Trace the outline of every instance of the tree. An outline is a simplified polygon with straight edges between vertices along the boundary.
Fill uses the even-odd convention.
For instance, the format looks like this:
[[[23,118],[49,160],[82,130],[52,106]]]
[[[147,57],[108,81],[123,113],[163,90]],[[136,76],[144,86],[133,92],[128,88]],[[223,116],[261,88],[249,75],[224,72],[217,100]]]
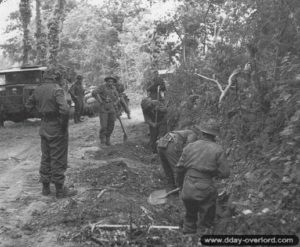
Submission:
[[[60,46],[59,39],[59,34],[61,30],[61,28],[63,17],[65,4],[65,0],[57,0],[57,2],[54,8],[52,16],[49,20],[47,25],[48,29],[48,33],[49,51],[49,55],[48,62],[50,67],[56,67],[58,63],[57,58],[59,50],[59,44]]]
[[[36,31],[35,35],[36,41],[36,51],[37,55],[36,56],[36,60],[37,64],[45,65],[46,64],[47,56],[47,37],[43,29],[41,14],[41,2],[40,0],[36,0]]]
[[[23,30],[23,57],[22,61],[23,65],[24,65],[28,64],[28,60],[29,54],[30,48],[31,50],[29,39],[29,31],[28,26],[30,22],[31,16],[30,0],[21,0],[19,6],[20,14]]]

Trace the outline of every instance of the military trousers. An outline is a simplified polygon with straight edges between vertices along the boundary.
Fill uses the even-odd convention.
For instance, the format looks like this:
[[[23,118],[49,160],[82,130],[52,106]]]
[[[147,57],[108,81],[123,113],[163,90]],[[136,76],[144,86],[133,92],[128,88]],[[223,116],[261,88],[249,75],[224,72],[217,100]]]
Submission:
[[[74,101],[75,107],[74,118],[74,122],[76,123],[80,121],[80,117],[81,117],[83,113],[83,109],[84,105],[83,99],[77,99]]]
[[[201,179],[193,177],[186,176],[184,181],[182,193],[182,198],[186,211],[184,220],[183,231],[186,233],[193,233],[197,231],[197,220],[199,226],[206,227],[210,227],[214,225],[214,221],[216,212],[217,190],[209,179]]]
[[[179,160],[182,153],[182,145],[179,144],[171,140],[166,148],[162,147],[157,147],[159,157],[160,157],[161,164],[167,179],[168,184],[172,187],[176,188],[175,181],[175,168],[178,161]]]
[[[161,137],[165,135],[167,131],[166,126],[167,125],[163,122],[164,123],[160,123],[157,127],[153,127],[149,126],[149,130],[150,136],[149,144],[153,153],[157,153],[157,140]]]
[[[43,183],[50,183],[50,182],[54,183],[63,184],[65,179],[65,175],[64,174],[67,168],[68,146],[68,134],[67,132],[63,135],[59,135],[54,137],[48,138],[50,137],[41,136],[41,148],[42,154],[40,170],[40,181]]]
[[[100,123],[100,128],[99,135],[100,139],[107,137],[109,138],[111,135],[114,129],[116,117],[116,113],[114,112],[101,112],[99,113]]]
[[[211,198],[207,198],[207,201],[187,200],[183,200],[186,211],[185,218],[184,217],[183,232],[186,233],[196,233],[197,229],[197,222],[199,227],[203,227],[208,228],[213,226],[216,212],[216,200],[212,200]]]

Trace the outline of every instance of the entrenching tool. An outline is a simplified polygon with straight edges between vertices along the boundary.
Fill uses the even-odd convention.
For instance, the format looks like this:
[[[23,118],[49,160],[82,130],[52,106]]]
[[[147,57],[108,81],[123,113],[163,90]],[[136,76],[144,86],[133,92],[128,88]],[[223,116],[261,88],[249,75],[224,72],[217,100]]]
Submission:
[[[121,120],[120,116],[117,117],[119,121],[124,134],[123,135],[123,142],[126,142],[128,138],[125,127],[124,126]]]
[[[164,204],[167,202],[167,197],[172,194],[177,192],[181,189],[179,188],[177,188],[175,189],[168,192],[167,193],[166,189],[158,190],[151,193],[147,200],[149,204],[155,205]]]

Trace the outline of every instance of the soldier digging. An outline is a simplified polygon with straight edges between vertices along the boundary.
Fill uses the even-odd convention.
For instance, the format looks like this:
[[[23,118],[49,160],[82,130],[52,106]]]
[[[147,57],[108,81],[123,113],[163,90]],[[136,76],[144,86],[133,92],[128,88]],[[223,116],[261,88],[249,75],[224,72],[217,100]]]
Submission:
[[[199,225],[206,228],[210,228],[214,225],[214,221],[216,210],[217,191],[213,179],[214,177],[219,178],[227,178],[230,174],[230,169],[222,147],[216,143],[215,137],[219,135],[219,129],[217,125],[214,121],[208,121],[205,125],[201,125],[200,129],[202,133],[202,139],[188,145],[184,149],[176,168],[177,168],[177,177],[176,179],[178,187],[182,188],[182,192],[181,196],[186,210],[183,227],[183,234],[193,234],[197,232],[197,220],[199,220]]]
[[[156,75],[154,78],[151,85],[147,89],[148,97],[144,98],[141,102],[141,106],[143,113],[145,121],[149,126],[150,138],[149,143],[153,153],[157,153],[157,140],[161,137],[165,135],[167,131],[167,118],[166,120],[167,112],[167,108],[164,101],[164,93],[166,89],[164,81],[159,77],[155,74]]]
[[[159,139],[157,147],[159,157],[160,157],[161,164],[166,176],[168,185],[168,189],[172,190],[176,188],[175,181],[175,169],[178,162],[181,156],[184,147],[190,143],[194,142],[200,139],[201,135],[200,126],[194,126],[190,129],[174,131],[168,133],[164,136]]]

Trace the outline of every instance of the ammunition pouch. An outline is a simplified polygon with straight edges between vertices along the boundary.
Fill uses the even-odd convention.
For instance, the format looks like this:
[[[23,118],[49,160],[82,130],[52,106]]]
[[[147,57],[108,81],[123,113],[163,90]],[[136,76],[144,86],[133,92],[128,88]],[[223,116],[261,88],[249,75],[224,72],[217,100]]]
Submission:
[[[158,140],[157,145],[158,143],[157,147],[162,148],[167,148],[170,142],[172,142],[176,141],[177,137],[176,138],[176,134],[173,133],[169,133],[167,134]]]

